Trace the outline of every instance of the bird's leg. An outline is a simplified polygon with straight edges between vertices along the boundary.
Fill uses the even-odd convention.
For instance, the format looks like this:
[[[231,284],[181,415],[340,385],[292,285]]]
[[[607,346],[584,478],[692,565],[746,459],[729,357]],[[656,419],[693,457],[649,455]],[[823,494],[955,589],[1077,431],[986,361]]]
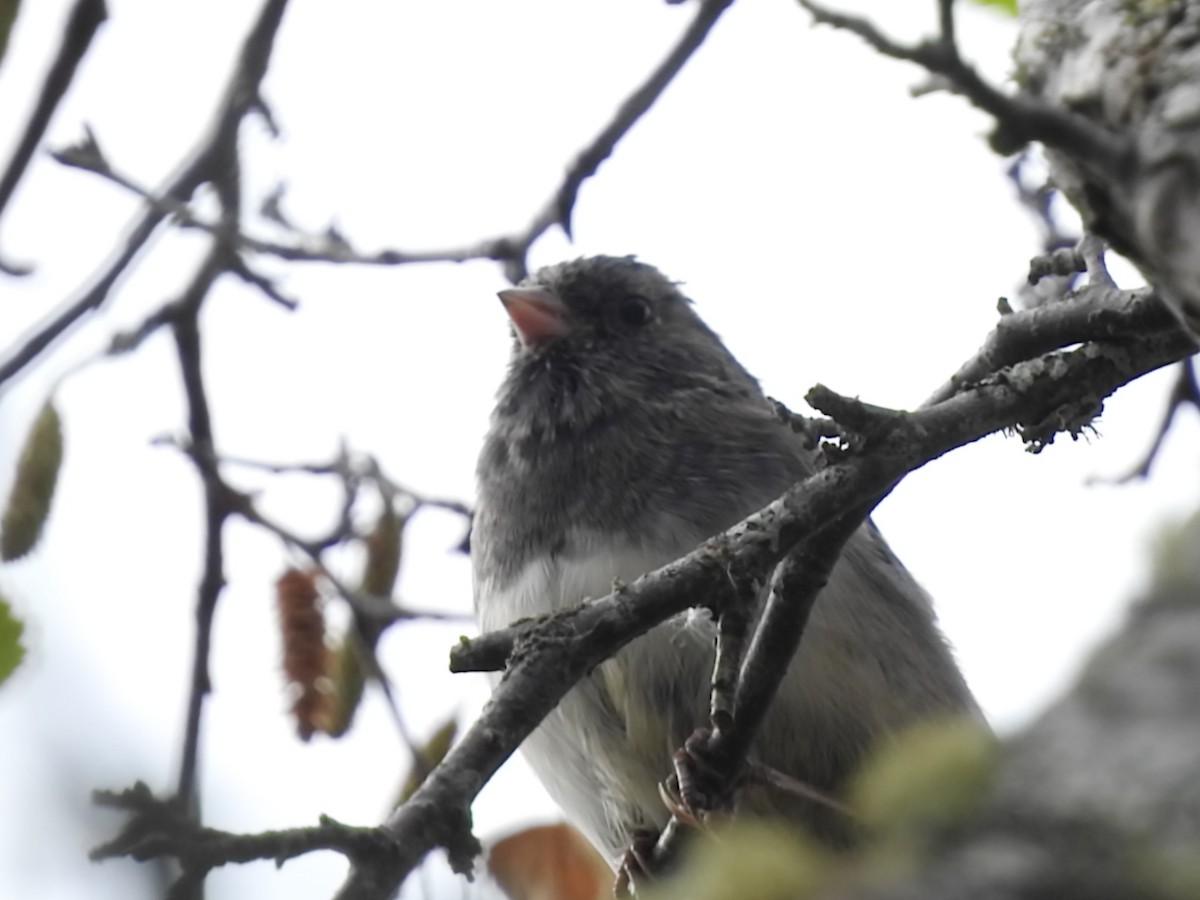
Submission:
[[[674,773],[660,788],[660,794],[669,811],[680,821],[695,827],[702,827],[709,814],[726,810],[732,806],[732,798],[742,779],[736,779],[731,785],[720,762],[711,749],[712,730],[701,727],[685,741],[683,746],[672,755]]]
[[[660,794],[669,811],[683,823],[701,828],[710,814],[731,809],[736,791],[747,784],[762,786],[801,801],[827,807],[851,819],[856,818],[853,809],[830,794],[810,784],[752,759],[745,762],[733,784],[728,783],[725,773],[728,769],[712,752],[711,730],[704,728],[697,730],[672,757],[674,773],[660,788]]]
[[[623,899],[636,896],[640,892],[639,885],[644,885],[653,880],[653,868],[652,863],[655,849],[659,836],[656,831],[649,829],[637,829],[632,833],[629,845],[617,869],[617,875],[613,888],[614,897]]]

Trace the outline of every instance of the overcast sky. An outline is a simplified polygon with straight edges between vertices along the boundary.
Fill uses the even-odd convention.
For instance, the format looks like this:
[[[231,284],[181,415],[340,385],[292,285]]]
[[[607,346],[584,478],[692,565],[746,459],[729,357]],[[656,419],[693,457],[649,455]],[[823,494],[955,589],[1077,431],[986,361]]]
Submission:
[[[994,321],[997,296],[1013,295],[1039,239],[984,140],[987,121],[953,96],[909,97],[917,70],[881,60],[854,40],[810,25],[793,2],[741,2],[579,198],[574,246],[554,231],[534,248],[537,265],[589,253],[635,253],[685,284],[699,311],[771,393],[797,409],[814,382],[877,404],[914,407],[975,350]],[[564,166],[663,54],[694,11],[649,0],[296,3],[286,16],[264,91],[284,135],[276,142],[256,120],[243,129],[250,210],[280,180],[290,185],[284,208],[300,224],[319,231],[332,221],[361,249],[453,246],[523,227],[553,190]],[[0,819],[0,896],[63,899],[135,896],[136,866],[86,863],[85,850],[117,828],[117,818],[88,810],[88,791],[142,780],[166,792],[177,774],[201,545],[198,486],[187,462],[150,440],[182,431],[182,404],[171,346],[162,334],[131,357],[87,366],[58,385],[68,456],[43,546],[30,560],[0,569],[0,587],[28,625],[26,664],[0,691],[0,757],[5,813]],[[1088,476],[1116,474],[1135,461],[1150,439],[1171,376],[1159,374],[1122,392],[1107,405],[1097,436],[1030,456],[1015,438],[993,437],[916,472],[878,509],[877,520],[898,554],[932,593],[973,689],[998,730],[1015,730],[1062,691],[1091,646],[1114,629],[1145,576],[1148,546],[1159,524],[1195,507],[1200,483],[1193,416],[1179,425],[1150,481],[1123,487],[1086,487]],[[271,461],[326,461],[342,440],[376,454],[394,479],[426,492],[470,500],[475,456],[509,347],[498,266],[487,263],[370,270],[261,263],[302,306],[292,315],[236,284],[222,282],[205,309],[206,361],[218,443],[224,453]],[[405,752],[378,696],[371,695],[348,739],[299,744],[285,713],[271,585],[289,557],[272,537],[236,523],[227,530],[228,578],[215,628],[214,693],[206,714],[202,790],[208,822],[245,831],[314,823],[321,812],[358,825],[379,822],[408,767]],[[162,183],[202,133],[257,3],[117,1],[51,129],[51,145],[71,143],[89,122],[113,165],[149,185]],[[122,190],[40,156],[0,225],[3,256],[35,264],[34,276],[0,282],[0,333],[7,344],[88,282],[138,209]],[[163,233],[103,310],[0,398],[0,487],[28,422],[57,379],[182,287],[204,243],[197,236]],[[448,714],[472,715],[487,692],[483,677],[447,674],[446,649],[469,624],[396,627],[380,647],[412,731],[423,736]],[[470,579],[454,517],[429,512],[410,526],[399,593],[411,605],[469,613]],[[67,2],[26,3],[0,74],[0,153],[15,141],[61,29]],[[339,856],[221,870],[209,879],[213,898],[329,897],[345,869]],[[486,839],[555,813],[529,774],[510,763],[475,805],[477,832]],[[263,508],[302,531],[326,527],[338,500],[334,485],[248,475],[239,483],[262,488]],[[967,51],[1002,78],[1015,29],[997,15],[967,10],[962,18]],[[933,23],[933,2],[857,3],[902,37],[920,35]]]

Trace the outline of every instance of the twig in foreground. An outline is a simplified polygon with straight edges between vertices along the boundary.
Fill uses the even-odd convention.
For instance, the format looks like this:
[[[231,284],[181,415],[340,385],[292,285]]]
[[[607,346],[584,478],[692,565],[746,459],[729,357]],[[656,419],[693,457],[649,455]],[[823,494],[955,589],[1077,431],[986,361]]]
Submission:
[[[65,94],[81,61],[100,26],[106,19],[108,14],[104,0],[77,0],[69,16],[58,52],[46,75],[35,107],[0,181],[0,215],[2,215],[46,130],[55,110]],[[27,274],[28,270],[4,264],[0,259],[0,270],[11,275]]]

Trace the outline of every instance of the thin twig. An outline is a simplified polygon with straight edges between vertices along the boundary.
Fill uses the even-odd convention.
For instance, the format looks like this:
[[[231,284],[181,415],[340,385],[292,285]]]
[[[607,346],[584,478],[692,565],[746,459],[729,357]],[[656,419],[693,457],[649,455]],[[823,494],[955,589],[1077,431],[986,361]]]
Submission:
[[[1123,484],[1147,478],[1179,410],[1185,406],[1190,406],[1200,412],[1200,385],[1197,381],[1194,359],[1180,361],[1177,367],[1177,373],[1158,427],[1151,445],[1139,462],[1124,474],[1111,479],[1095,478],[1087,480],[1092,484],[1102,483]]]
[[[0,215],[2,215],[45,132],[54,113],[73,79],[78,67],[100,26],[107,18],[107,9],[104,0],[77,0],[69,15],[58,51],[45,78],[35,107],[0,181]],[[26,270],[0,264],[0,269],[10,274],[26,274]]]
[[[739,672],[745,655],[746,640],[749,628],[748,604],[736,603],[723,609],[718,618],[717,646],[711,683],[710,710],[710,720],[714,732],[720,732],[732,726],[734,721],[735,697]]]
[[[206,136],[193,151],[178,173],[157,195],[184,204],[202,184],[211,183],[217,192],[226,222],[236,218],[238,208],[236,151],[238,126],[245,117],[260,107],[259,88],[268,63],[287,0],[267,0],[253,28],[243,43],[234,72],[224,92],[224,98]],[[167,214],[162,207],[151,204],[145,209],[126,238],[122,249],[82,294],[39,325],[0,363],[0,387],[20,372],[83,317],[101,307],[113,287]]]
[[[385,249],[363,254],[341,236],[328,231],[321,235],[300,235],[295,244],[255,237],[241,231],[236,221],[208,222],[195,215],[187,205],[189,195],[170,188],[163,192],[152,191],[112,168],[105,162],[88,164],[69,157],[63,161],[89,170],[140,196],[159,217],[169,214],[178,218],[182,226],[203,230],[238,251],[272,256],[284,261],[386,266],[485,259],[504,263],[507,278],[514,283],[527,275],[527,256],[533,244],[556,223],[571,237],[570,221],[579,190],[667,88],[701,44],[733,0],[704,0],[684,33],[646,80],[624,100],[613,117],[590,143],[581,150],[569,167],[554,193],[526,227],[514,233],[457,247],[420,251]],[[268,289],[269,296],[288,305],[293,302]],[[253,282],[263,289],[274,287],[259,276]],[[0,382],[5,374],[0,368]]]
[[[803,652],[801,641],[809,615],[845,545],[876,504],[894,485],[886,485],[880,494],[838,516],[834,521],[797,543],[775,568],[764,612],[757,624],[737,680],[732,720],[727,727],[712,729],[702,755],[714,781],[729,786],[737,784],[748,760],[749,752],[797,650]],[[673,812],[656,845],[651,863],[651,874],[668,869],[682,848],[685,817]],[[732,791],[728,791],[725,799],[732,799]]]
[[[201,343],[198,321],[200,304],[224,268],[224,252],[215,245],[179,302],[181,311],[172,324],[187,406],[188,424],[194,459],[200,469],[204,488],[205,543],[204,561],[195,612],[196,628],[191,686],[176,797],[181,807],[193,815],[196,808],[196,789],[201,722],[204,700],[212,689],[208,666],[213,616],[220,593],[225,584],[222,542],[223,524],[232,510],[227,495],[207,474],[215,471],[212,423],[202,372]]]
[[[957,42],[954,13],[954,0],[938,0],[939,26],[939,38],[943,44],[957,52]]]
[[[1031,309],[1002,316],[979,350],[952,377],[925,400],[923,408],[945,400],[964,387],[978,382],[1003,368],[1052,350],[1087,340],[1102,341],[1126,338],[1150,331],[1170,327],[1172,316],[1151,290],[1122,291],[1103,285],[1088,284],[1061,301]]]
[[[1050,254],[1059,249],[1073,247],[1079,240],[1079,235],[1065,232],[1053,212],[1053,199],[1057,194],[1057,189],[1044,177],[1033,186],[1026,182],[1026,171],[1030,163],[1032,150],[1028,148],[1017,155],[1007,169],[1006,174],[1016,191],[1018,200],[1030,213],[1035,220],[1041,233],[1043,254]]]
[[[201,826],[178,810],[174,802],[157,799],[143,783],[122,792],[96,791],[94,801],[97,805],[133,814],[128,827],[115,839],[93,849],[89,855],[93,861],[123,856],[146,860],[168,855],[176,857],[189,869],[198,870],[201,877],[214,867],[232,863],[269,859],[279,865],[299,855],[319,849],[335,850],[351,858],[384,849],[377,829],[355,828],[322,816],[318,826],[247,834],[235,834]]]
[[[218,476],[216,448],[203,374],[199,320],[202,303],[220,274],[232,269],[230,250],[215,240],[196,276],[178,302],[178,315],[170,320],[183,380],[188,413],[189,446],[204,487],[206,532],[204,565],[196,606],[196,631],[192,678],[176,798],[181,807],[194,816],[196,809],[196,790],[201,722],[204,702],[211,689],[209,670],[212,622],[220,592],[224,586],[222,536],[225,521],[238,504]],[[239,208],[237,160],[237,134],[242,119],[260,103],[259,92],[287,0],[267,0],[243,45],[210,136],[195,153],[168,193],[185,199],[200,183],[210,182],[217,191],[224,221],[236,221]],[[143,221],[152,231],[159,213],[152,209]]]
[[[1035,140],[1070,153],[1082,162],[1113,174],[1126,171],[1132,157],[1132,145],[1126,137],[1115,134],[1065,110],[1028,97],[1005,94],[988,83],[959,55],[957,47],[941,38],[914,45],[904,45],[889,38],[867,19],[837,12],[810,0],[799,0],[800,5],[811,14],[816,22],[848,31],[858,36],[879,53],[895,59],[912,62],[945,79],[972,103],[996,118],[1000,133],[992,139],[1006,153],[1014,152],[1026,143]]]
[[[690,24],[673,48],[645,81],[622,103],[613,119],[577,157],[567,170],[566,176],[550,200],[522,235],[517,236],[507,275],[515,283],[527,275],[526,258],[528,250],[540,235],[555,223],[559,224],[567,235],[571,237],[571,217],[580,187],[612,153],[616,145],[651,107],[707,37],[720,17],[731,4],[733,0],[703,0]]]

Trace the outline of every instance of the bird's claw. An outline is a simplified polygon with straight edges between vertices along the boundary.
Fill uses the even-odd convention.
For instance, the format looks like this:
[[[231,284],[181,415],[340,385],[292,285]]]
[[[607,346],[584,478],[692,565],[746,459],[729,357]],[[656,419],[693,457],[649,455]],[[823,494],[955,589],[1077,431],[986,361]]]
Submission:
[[[657,831],[639,829],[633,832],[629,845],[617,869],[617,875],[613,888],[613,896],[619,900],[635,897],[639,892],[639,885],[653,880],[652,871],[652,863],[658,838]]]
[[[686,740],[683,746],[672,755],[674,773],[659,789],[661,798],[670,812],[679,820],[694,827],[702,827],[710,814],[726,808],[733,794],[710,749],[711,730],[699,729]]]

